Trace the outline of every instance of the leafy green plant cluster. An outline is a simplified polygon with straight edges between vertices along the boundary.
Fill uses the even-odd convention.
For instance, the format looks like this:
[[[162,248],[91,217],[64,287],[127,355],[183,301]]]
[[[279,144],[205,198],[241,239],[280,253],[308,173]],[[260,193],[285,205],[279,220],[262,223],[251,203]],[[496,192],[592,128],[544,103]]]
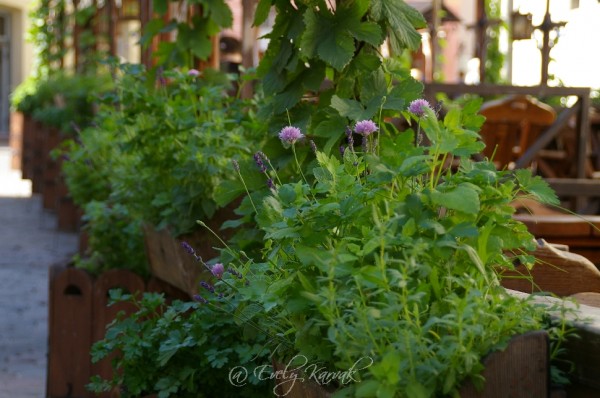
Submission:
[[[246,212],[252,213],[265,238],[262,257],[255,259],[226,246],[220,260],[235,270],[214,284],[219,293],[244,297],[233,316],[268,334],[275,357],[284,362],[299,354],[334,372],[346,370],[365,357],[374,362],[360,373],[360,383],[339,386],[336,396],[379,397],[424,397],[453,395],[467,378],[481,384],[482,356],[502,347],[512,335],[545,327],[547,313],[530,302],[510,296],[499,284],[497,269],[512,268],[515,260],[531,265],[535,259],[528,253],[536,244],[524,225],[511,217],[515,209],[509,204],[520,194],[548,203],[556,203],[556,196],[541,178],[532,176],[529,170],[497,171],[491,162],[470,160],[472,155],[480,152],[483,145],[476,132],[484,119],[478,115],[479,100],[449,112],[442,121],[422,101],[418,116],[409,113],[417,128],[389,135],[377,131],[363,132],[367,145],[354,144],[352,135],[341,158],[316,151],[316,163],[311,172],[289,182],[280,182],[274,170],[266,171],[274,188],[261,201],[254,197]],[[361,132],[357,124],[353,134]]]
[[[156,0],[151,3],[156,16],[145,25],[140,43],[144,46],[149,46],[154,38],[158,35],[170,32],[176,32],[176,37],[174,41],[160,41],[157,49],[153,54],[157,64],[167,68],[185,65],[193,68],[198,60],[207,60],[213,52],[212,38],[222,30],[231,27],[233,22],[233,14],[227,3],[222,0],[189,0],[185,2],[189,16],[188,20],[178,20],[172,16],[170,20],[165,19],[171,5],[177,2],[174,0]]]
[[[11,97],[12,105],[16,110],[32,117],[46,126],[56,127],[65,134],[71,134],[88,126],[95,115],[95,104],[99,96],[111,89],[111,83],[110,76],[99,72],[92,75],[57,72],[46,77],[40,78],[31,78],[17,88]]]
[[[414,50],[420,45],[421,35],[416,29],[425,27],[425,19],[419,12],[401,0],[348,0],[336,2],[335,7],[326,1],[304,2],[291,2],[287,0],[261,0],[257,7],[254,24],[259,25],[265,21],[271,8],[275,8],[277,15],[272,31],[265,37],[269,39],[269,46],[257,70],[268,103],[261,110],[261,115],[271,118],[271,128],[287,123],[286,112],[290,114],[294,124],[306,131],[322,146],[325,152],[329,152],[342,137],[348,119],[356,121],[377,117],[382,118],[391,116],[417,98],[422,90],[421,84],[411,78],[398,56],[408,49]],[[386,58],[382,57],[381,48],[386,39],[393,56]]]
[[[217,395],[223,397],[262,398],[269,396],[271,387],[268,381],[260,380],[251,373],[241,389],[229,383],[229,368],[233,366],[244,366],[251,370],[258,364],[268,362],[268,352],[264,350],[264,339],[251,329],[242,330],[229,318],[223,317],[196,302],[186,302],[176,301],[168,305],[163,295],[156,293],[146,293],[140,298],[113,290],[111,294],[113,301],[132,303],[139,309],[133,315],[116,319],[108,328],[105,340],[96,343],[92,350],[92,360],[95,362],[107,357],[114,351],[119,351],[113,359],[117,371],[114,380],[103,380],[96,375],[90,384],[90,390],[96,392],[109,391],[117,387],[124,398],[157,394],[159,398],[173,397],[211,398]],[[224,300],[222,306],[230,306]]]
[[[252,101],[227,96],[228,80],[219,75],[201,77],[179,71],[165,71],[157,86],[141,66],[128,65],[118,72],[114,90],[107,94],[94,121],[95,125],[82,131],[76,139],[65,144],[63,171],[71,194],[75,202],[84,209],[90,235],[92,267],[109,268],[127,266],[124,262],[141,257],[125,250],[115,253],[116,245],[110,243],[119,233],[127,243],[118,247],[143,247],[141,225],[147,223],[159,229],[168,227],[175,236],[191,232],[195,226],[194,220],[210,218],[217,210],[214,191],[224,181],[235,177],[226,170],[233,158],[249,155],[250,147],[261,141],[262,128],[254,116]],[[115,228],[109,235],[93,236],[109,231],[92,225],[95,221],[102,222],[118,215],[124,228]],[[145,268],[145,262],[129,267],[141,271]]]

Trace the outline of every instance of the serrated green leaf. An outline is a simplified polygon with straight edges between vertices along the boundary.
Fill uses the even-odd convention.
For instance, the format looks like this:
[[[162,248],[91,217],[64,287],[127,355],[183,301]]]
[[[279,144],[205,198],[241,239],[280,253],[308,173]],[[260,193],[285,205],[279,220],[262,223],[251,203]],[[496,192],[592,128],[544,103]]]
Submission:
[[[530,170],[526,169],[518,169],[514,171],[516,177],[522,190],[532,195],[541,202],[547,204],[556,205],[561,204],[555,192],[548,184],[548,183],[539,176],[533,176]]]
[[[477,214],[480,210],[480,202],[478,192],[474,185],[468,183],[464,183],[456,187],[447,191],[443,192],[436,190],[431,192],[431,199],[436,205],[463,212],[469,214]]]
[[[331,100],[331,107],[335,109],[343,116],[348,118],[352,120],[359,120],[363,113],[364,109],[361,103],[355,100],[351,99],[343,99],[334,94]]]
[[[421,42],[421,35],[416,29],[426,27],[426,22],[422,14],[402,1],[390,0],[373,0],[371,10],[374,17],[377,21],[386,20],[389,24],[388,31],[393,52],[396,54],[400,54],[402,50],[406,48],[416,50],[419,46]]]
[[[203,0],[203,3],[207,10],[210,15],[210,19],[215,23],[222,28],[228,28],[232,26],[233,22],[233,14],[230,8],[227,3],[223,0]]]
[[[338,30],[338,31],[331,32],[323,38],[318,45],[317,49],[317,53],[321,59],[339,71],[341,71],[351,60],[355,51],[355,47],[353,38],[347,32]]]
[[[373,22],[364,22],[359,24],[354,27],[350,27],[349,31],[352,36],[357,40],[366,42],[371,45],[377,47],[381,45],[383,41],[383,37],[381,28],[377,23]]]

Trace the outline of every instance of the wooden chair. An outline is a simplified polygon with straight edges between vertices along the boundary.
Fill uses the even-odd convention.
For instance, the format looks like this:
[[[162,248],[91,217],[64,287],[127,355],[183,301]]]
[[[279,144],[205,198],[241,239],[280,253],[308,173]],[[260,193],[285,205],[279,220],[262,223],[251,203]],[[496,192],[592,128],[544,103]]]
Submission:
[[[522,265],[516,266],[514,270],[502,270],[500,274],[502,285],[506,288],[527,293],[544,292],[552,293],[562,297],[574,295],[578,293],[589,292],[600,293],[600,272],[593,263],[583,256],[560,249],[539,239],[537,249],[532,253],[538,261],[530,271]]]
[[[530,96],[516,95],[499,100],[491,101],[483,104],[479,113],[487,118],[481,130],[481,136],[486,145],[484,155],[493,161],[499,169],[512,168],[515,162],[539,136],[541,132],[553,124],[556,118],[556,113],[553,108],[536,100]]]

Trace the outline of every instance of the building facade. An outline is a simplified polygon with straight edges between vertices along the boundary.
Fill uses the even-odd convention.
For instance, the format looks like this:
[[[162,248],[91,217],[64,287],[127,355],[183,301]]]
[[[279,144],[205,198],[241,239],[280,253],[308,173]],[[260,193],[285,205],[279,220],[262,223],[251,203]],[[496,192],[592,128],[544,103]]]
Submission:
[[[29,28],[29,20],[28,16],[33,0],[0,0],[0,141],[6,141],[8,137],[10,118],[10,93],[30,74],[33,56],[32,46],[26,40],[27,32]]]

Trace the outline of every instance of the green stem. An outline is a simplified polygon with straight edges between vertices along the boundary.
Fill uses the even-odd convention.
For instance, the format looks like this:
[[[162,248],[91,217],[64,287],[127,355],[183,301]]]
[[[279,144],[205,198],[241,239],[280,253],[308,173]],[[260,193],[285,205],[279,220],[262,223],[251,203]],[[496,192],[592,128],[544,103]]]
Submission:
[[[236,171],[244,187],[252,206],[257,216],[258,216],[258,212],[256,207],[253,201],[247,186],[245,183],[245,181],[242,176],[240,171],[236,166]]]

